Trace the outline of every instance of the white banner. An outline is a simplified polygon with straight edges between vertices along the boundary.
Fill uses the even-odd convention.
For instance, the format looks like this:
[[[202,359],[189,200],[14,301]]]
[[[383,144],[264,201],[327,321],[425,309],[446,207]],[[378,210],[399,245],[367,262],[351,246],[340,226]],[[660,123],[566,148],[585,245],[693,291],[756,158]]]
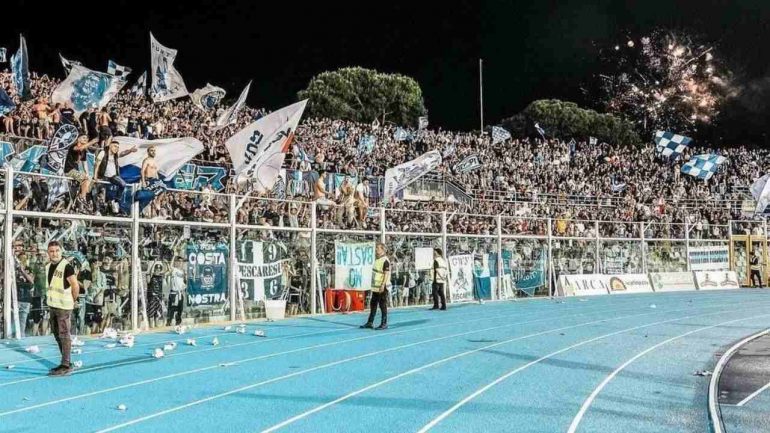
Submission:
[[[248,295],[247,299],[258,301],[263,301],[268,298],[273,299],[280,297],[283,288],[281,284],[282,270],[282,262],[280,258],[279,246],[275,243],[265,243],[257,241],[247,240],[239,243],[237,274],[240,289]]]
[[[222,98],[226,95],[226,91],[219,87],[207,83],[205,87],[194,91],[190,96],[192,101],[195,106],[203,110],[208,110],[217,105]]]
[[[609,293],[610,281],[611,276],[598,274],[583,274],[581,275],[560,275],[558,281],[559,294],[562,296],[584,296],[605,295]]]
[[[274,112],[252,123],[227,140],[226,146],[230,154],[235,174],[250,177],[256,179],[255,185],[258,193],[271,190],[280,171],[286,153],[290,148],[296,129],[308,100],[304,100]]]
[[[650,273],[649,278],[654,291],[659,292],[692,291],[696,290],[696,287],[692,272],[665,272],[663,273]]]
[[[653,291],[647,274],[622,274],[611,276],[609,280],[609,286],[611,294],[642,293],[652,293]]]
[[[70,72],[66,79],[54,90],[51,102],[64,104],[70,101],[77,116],[91,107],[102,108],[119,92],[126,83],[123,79],[110,74],[94,71],[79,65],[72,64]]]
[[[693,272],[697,284],[698,290],[719,290],[736,289],[741,288],[736,273],[732,271],[705,271],[703,272]]]
[[[173,65],[175,58],[177,54],[177,50],[166,47],[160,44],[150,32],[151,42],[151,65],[152,85],[150,89],[150,95],[155,103],[178,98],[188,95],[188,91],[181,75]]]
[[[251,80],[242,91],[237,101],[220,115],[212,129],[217,131],[225,127],[236,123],[238,118],[238,114],[245,105],[247,96],[250,90]]]
[[[424,175],[438,167],[442,161],[441,152],[434,150],[424,154],[417,158],[387,170],[385,175],[384,200],[386,201],[392,196],[412,183]]]
[[[729,270],[729,249],[727,245],[719,245],[717,246],[710,246],[690,247],[689,252],[689,257],[692,271],[724,271]]]
[[[433,248],[427,247],[429,248],[415,248],[415,269],[419,271],[422,270],[429,270],[433,269]]]
[[[359,290],[363,291],[371,289],[373,278],[373,267],[375,259],[375,242],[352,243],[335,241],[335,289],[354,290]]]
[[[155,158],[159,173],[159,177],[166,181],[171,181],[179,169],[204,150],[203,144],[195,138],[189,137],[154,140],[146,140],[130,137],[113,137],[118,142],[120,151],[131,149],[135,145],[138,150],[119,159],[120,175],[128,183],[136,182],[141,176],[141,164],[147,156],[147,149],[154,145],[156,149]]]
[[[473,300],[473,268],[474,262],[473,255],[458,255],[449,257],[450,275],[450,301],[456,302]]]

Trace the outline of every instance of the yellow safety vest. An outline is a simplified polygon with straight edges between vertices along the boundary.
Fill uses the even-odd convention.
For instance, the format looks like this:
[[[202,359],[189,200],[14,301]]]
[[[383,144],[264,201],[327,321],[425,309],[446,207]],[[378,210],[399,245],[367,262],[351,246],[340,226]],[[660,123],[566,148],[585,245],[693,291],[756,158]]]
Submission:
[[[69,263],[63,259],[57,264],[47,290],[47,303],[49,307],[66,310],[70,310],[74,309],[74,301],[72,297],[72,292],[71,288],[65,289],[65,282],[64,275],[66,267]],[[46,267],[46,279],[50,272],[51,262]]]
[[[383,256],[383,257],[376,259],[373,266],[373,271],[372,292],[380,292],[383,285],[384,277],[385,279],[384,265],[388,260],[387,256]],[[389,280],[385,281],[386,287],[390,282],[390,278],[388,275],[388,279]]]

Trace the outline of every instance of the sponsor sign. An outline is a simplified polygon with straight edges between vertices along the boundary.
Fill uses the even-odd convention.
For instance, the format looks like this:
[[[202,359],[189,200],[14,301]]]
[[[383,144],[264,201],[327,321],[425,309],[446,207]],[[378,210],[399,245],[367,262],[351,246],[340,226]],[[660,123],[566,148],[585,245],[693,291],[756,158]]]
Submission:
[[[732,271],[704,271],[700,272],[694,272],[695,280],[697,284],[698,290],[717,290],[738,289],[740,286],[736,273]]]
[[[725,271],[729,270],[729,249],[727,245],[715,246],[689,247],[689,258],[692,271]]]
[[[650,293],[653,291],[649,280],[647,274],[622,274],[609,277],[609,286],[611,294],[640,293]]]
[[[665,272],[661,273],[649,273],[649,279],[653,289],[656,292],[692,291],[696,289],[695,281],[691,272]]]
[[[610,281],[611,276],[598,274],[585,274],[581,275],[560,275],[558,282],[560,296],[585,296],[604,295],[609,293]]]

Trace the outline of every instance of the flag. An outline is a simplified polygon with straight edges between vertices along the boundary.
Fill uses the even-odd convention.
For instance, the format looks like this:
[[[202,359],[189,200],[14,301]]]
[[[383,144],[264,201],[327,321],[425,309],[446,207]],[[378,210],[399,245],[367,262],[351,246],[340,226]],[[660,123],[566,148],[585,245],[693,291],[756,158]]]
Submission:
[[[73,65],[82,66],[82,63],[78,61],[73,60],[69,60],[63,57],[61,53],[59,53],[59,56],[63,67],[65,71],[65,74],[69,74]]]
[[[456,146],[455,143],[452,143],[446,147],[442,153],[442,158],[446,158],[454,154],[456,150]]]
[[[308,101],[303,100],[262,117],[244,128],[228,140],[225,145],[230,154],[235,175],[243,175],[256,179],[258,192],[269,191],[274,186],[275,180],[279,174],[286,153],[290,147],[298,124]]]
[[[124,66],[118,64],[112,60],[108,61],[107,73],[121,78],[124,78],[132,72],[131,68]]]
[[[380,128],[380,123],[378,119],[375,119],[372,123],[371,128],[376,131],[377,130]]]
[[[237,122],[239,112],[246,103],[246,99],[250,89],[251,80],[242,91],[236,103],[223,112],[219,117],[212,130],[217,131],[221,129]]]
[[[376,144],[376,138],[372,135],[365,135],[360,137],[358,141],[358,145],[357,150],[359,155],[365,154],[368,155],[373,151]]]
[[[435,169],[441,164],[442,160],[441,154],[437,149],[424,154],[417,158],[387,170],[385,175],[384,196],[385,202],[392,196],[427,173]]]
[[[12,99],[10,97],[1,86],[0,89],[0,116],[7,114],[14,110],[16,106]]]
[[[212,108],[217,105],[222,98],[226,95],[226,91],[219,87],[207,83],[205,87],[194,91],[190,96],[194,105],[203,110],[207,110]]]
[[[665,131],[658,130],[654,135],[653,139],[656,145],[656,150],[661,156],[668,157],[672,156],[675,158],[682,154],[682,153],[689,145],[692,141],[691,138]]]
[[[298,153],[299,153],[298,157],[301,163],[303,161],[310,163],[314,162],[314,158],[311,158],[306,152],[302,146],[298,146]]]
[[[52,97],[52,103],[62,103],[71,102],[77,115],[85,111],[90,107],[103,108],[122,88],[127,81],[106,73],[94,71],[82,66],[73,65],[68,77],[54,90]]]
[[[394,140],[399,141],[412,141],[413,137],[411,133],[405,129],[400,127],[397,127],[394,132],[393,135]]]
[[[471,172],[481,167],[481,164],[478,155],[474,154],[467,157],[460,162],[454,165],[453,170],[456,173],[462,173],[462,174]]]
[[[7,49],[3,47],[0,47],[0,63],[5,63],[7,60]]]
[[[40,163],[42,168],[56,175],[62,175],[64,171],[64,163],[69,149],[75,142],[79,134],[77,127],[68,123],[63,123],[55,132],[53,137],[48,142],[47,152],[43,156]]]
[[[763,176],[755,181],[751,188],[751,193],[757,203],[755,211],[756,214],[760,214],[764,213],[770,201],[770,181],[770,174]]]
[[[613,193],[621,192],[625,190],[626,188],[626,183],[624,182],[614,183],[614,181],[611,185],[611,189]]]
[[[534,126],[539,135],[545,140],[546,138],[544,129],[540,126],[538,122],[535,122]]]
[[[147,81],[147,73],[145,70],[138,79],[131,89],[130,92],[134,97],[138,97],[142,96],[146,93]]]
[[[422,116],[418,118],[418,129],[421,130],[426,129],[429,125],[429,121],[427,116]]]
[[[182,77],[173,65],[175,59],[177,54],[177,50],[166,47],[160,44],[150,32],[151,42],[151,60],[152,82],[150,90],[150,95],[155,103],[178,98],[188,95],[188,92]]]
[[[16,54],[11,57],[12,80],[16,90],[16,92],[22,100],[27,100],[31,98],[30,79],[30,74],[28,62],[28,55],[26,42],[24,37],[20,34],[20,45]]]
[[[713,154],[704,154],[695,156],[689,161],[683,165],[680,172],[706,180],[710,179],[717,170],[719,166],[728,159],[725,157]]]
[[[160,178],[167,182],[171,182],[179,169],[204,150],[204,145],[198,139],[191,137],[176,138],[153,140],[145,140],[137,138],[120,136],[112,138],[119,143],[119,151],[124,151],[136,146],[138,151],[119,158],[120,177],[128,183],[134,183],[140,181],[142,163],[147,155],[147,149],[151,146],[156,146],[156,154],[155,158]]]
[[[590,138],[589,136],[589,144],[593,146],[598,144],[598,139],[595,137],[591,136]]]
[[[501,127],[493,126],[491,136],[492,134],[492,145],[511,139],[511,135],[508,131]]]

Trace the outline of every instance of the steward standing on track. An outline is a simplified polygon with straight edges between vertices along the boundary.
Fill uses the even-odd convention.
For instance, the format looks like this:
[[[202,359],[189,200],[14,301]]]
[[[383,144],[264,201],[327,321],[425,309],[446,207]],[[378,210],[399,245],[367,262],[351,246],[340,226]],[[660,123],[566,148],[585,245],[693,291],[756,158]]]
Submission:
[[[433,278],[432,291],[433,306],[431,310],[439,309],[439,297],[441,301],[440,310],[446,310],[446,298],[445,289],[448,282],[448,266],[446,261],[440,248],[434,248]]]
[[[387,320],[388,287],[390,284],[391,269],[389,260],[386,254],[386,249],[384,244],[377,242],[375,250],[376,258],[373,266],[372,295],[370,303],[371,310],[368,320],[361,328],[372,328],[376,314],[378,304],[382,312],[382,317],[380,326],[375,329],[380,330],[388,329]]]
[[[50,309],[51,330],[58,344],[61,354],[61,364],[48,372],[49,376],[61,376],[68,375],[72,370],[70,361],[71,351],[70,329],[72,311],[79,295],[80,288],[74,268],[68,261],[63,259],[61,247],[58,242],[53,241],[48,244],[48,254],[50,262],[46,267],[47,281],[47,303]]]
[[[751,260],[750,271],[750,281],[752,286],[757,287],[762,287],[762,280],[761,271],[762,267],[759,250],[756,250],[754,256]],[[758,281],[758,285],[755,285],[755,276]]]

